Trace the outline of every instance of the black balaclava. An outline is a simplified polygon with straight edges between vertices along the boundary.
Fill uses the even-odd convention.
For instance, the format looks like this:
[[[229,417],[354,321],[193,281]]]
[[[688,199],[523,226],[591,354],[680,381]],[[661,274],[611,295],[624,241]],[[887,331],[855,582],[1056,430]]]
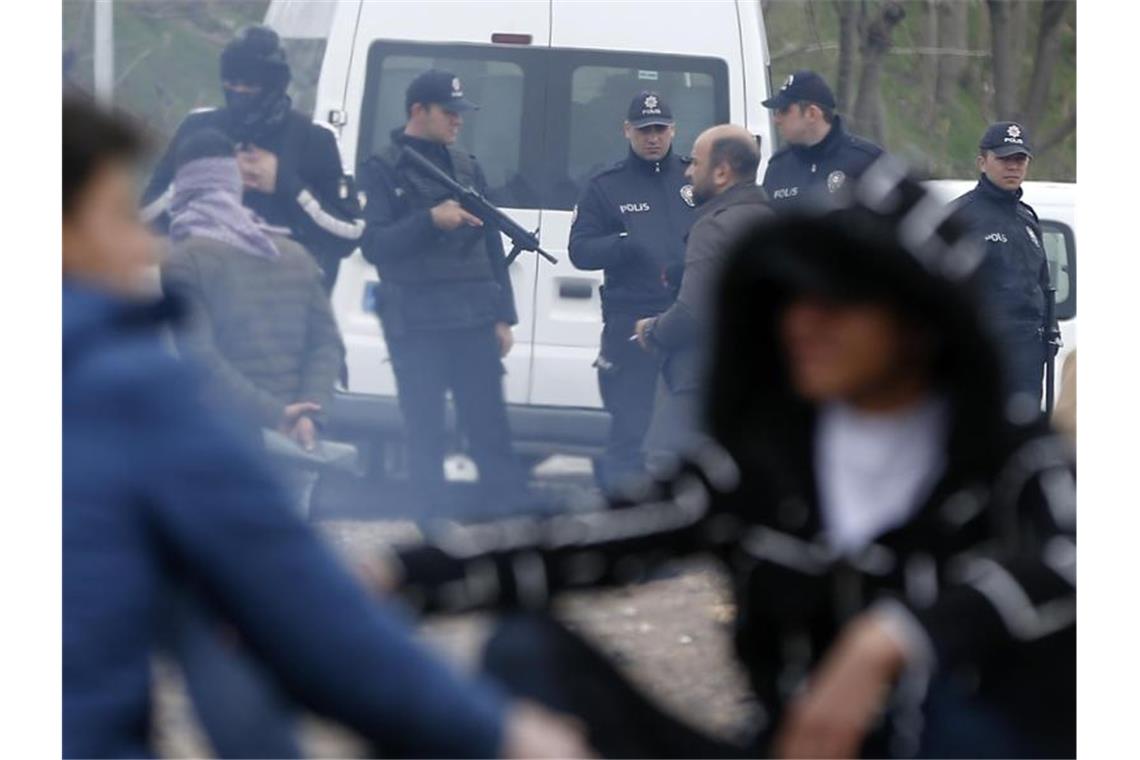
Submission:
[[[226,108],[229,132],[238,143],[254,142],[282,124],[292,104],[286,90],[291,76],[286,56],[276,32],[266,26],[253,26],[246,29],[223,49],[220,62],[221,80],[231,82],[259,86],[262,92],[256,94],[240,93],[225,90]]]

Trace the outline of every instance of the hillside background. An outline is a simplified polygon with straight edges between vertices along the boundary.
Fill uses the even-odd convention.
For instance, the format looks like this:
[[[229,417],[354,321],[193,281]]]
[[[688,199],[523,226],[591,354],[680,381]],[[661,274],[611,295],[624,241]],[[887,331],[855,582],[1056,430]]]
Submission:
[[[857,131],[876,139],[934,178],[972,178],[977,139],[989,120],[1014,117],[1030,123],[1037,153],[1031,171],[1033,179],[1076,180],[1076,4],[1067,0],[906,0],[900,3],[871,0],[768,0],[764,5],[771,56],[771,78],[776,87],[795,69],[810,68],[821,72],[838,92],[842,111]],[[140,116],[160,135],[169,135],[188,110],[221,102],[216,68],[219,51],[240,27],[263,19],[269,0],[117,0],[115,4],[115,102]],[[64,0],[63,37],[67,75],[78,87],[92,87],[93,0]],[[313,81],[316,70],[294,72],[302,88]]]

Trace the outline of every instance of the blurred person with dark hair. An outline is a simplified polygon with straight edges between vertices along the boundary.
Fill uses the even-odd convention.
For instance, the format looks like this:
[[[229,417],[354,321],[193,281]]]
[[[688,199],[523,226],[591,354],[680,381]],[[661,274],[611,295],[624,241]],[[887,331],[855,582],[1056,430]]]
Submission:
[[[361,251],[380,276],[376,307],[394,371],[407,448],[409,477],[415,499],[430,510],[452,502],[443,471],[447,451],[446,404],[448,391],[454,401],[459,426],[478,469],[481,508],[497,514],[531,509],[524,470],[514,454],[503,388],[504,359],[514,346],[512,327],[519,321],[500,231],[466,210],[449,191],[404,158],[404,147],[415,150],[458,183],[486,194],[486,178],[475,156],[457,144],[466,114],[479,108],[465,96],[461,80],[451,72],[432,69],[419,74],[405,90],[406,123],[390,132],[391,142],[363,165],[361,179],[368,200],[365,211],[368,227]]]
[[[988,126],[980,140],[976,163],[980,176],[976,187],[954,201],[986,253],[982,269],[983,301],[988,323],[1001,347],[1009,400],[1007,414],[1024,421],[1041,414],[1043,374],[1046,362],[1053,360],[1046,347],[1047,335],[1056,325],[1046,325],[1046,299],[1053,296],[1048,261],[1038,218],[1032,207],[1022,201],[1022,189],[1032,158],[1029,136],[1022,125],[1014,122],[998,122]]]
[[[172,595],[193,584],[206,608],[231,624],[274,683],[299,704],[347,724],[394,756],[569,756],[586,751],[569,725],[536,706],[509,702],[489,683],[460,678],[413,641],[411,630],[396,611],[380,607],[354,581],[325,544],[290,510],[286,497],[238,430],[197,402],[201,387],[193,371],[164,352],[161,331],[179,314],[176,302],[147,300],[138,295],[153,257],[152,239],[138,215],[131,170],[142,149],[134,128],[86,102],[65,101],[63,109],[62,319],[63,413],[63,753],[65,757],[137,757],[152,754],[150,655],[160,639]],[[239,707],[228,717],[239,728],[247,717]]]
[[[700,404],[711,324],[712,300],[720,270],[740,235],[771,215],[764,190],[755,183],[761,154],[755,137],[743,127],[728,124],[711,127],[696,138],[685,176],[692,184],[692,194],[698,210],[697,219],[687,235],[682,277],[676,301],[659,315],[638,320],[633,329],[642,348],[663,357],[651,422],[644,447],[654,460],[664,454],[677,454],[696,444],[700,435]]]
[[[789,76],[776,94],[761,104],[773,112],[773,119],[784,146],[770,158],[762,184],[775,210],[792,208],[808,199],[811,195],[836,193],[849,181],[855,181],[884,151],[881,147],[868,140],[848,132],[841,116],[836,113],[836,100],[830,88],[817,72],[800,69]]]
[[[756,228],[730,257],[717,290],[717,321],[706,407],[710,443],[616,510],[537,521],[450,527],[429,544],[400,550],[376,573],[428,611],[494,606],[524,613],[504,620],[485,651],[485,667],[516,692],[579,716],[603,756],[657,757],[774,756],[1052,757],[1075,754],[1075,481],[1067,448],[1044,424],[1014,425],[1002,413],[1003,393],[996,351],[981,321],[971,288],[982,254],[951,213],[885,157],[828,211],[788,213]],[[735,587],[736,647],[760,706],[753,741],[740,746],[706,736],[642,697],[598,651],[543,613],[559,590],[635,581],[669,558],[702,553],[721,558]]]
[[[238,147],[237,158],[244,189],[243,203],[270,224],[287,229],[291,237],[313,256],[322,272],[326,293],[333,289],[341,261],[359,245],[364,230],[353,182],[344,173],[334,132],[294,109],[286,91],[292,74],[276,31],[262,25],[247,28],[224,48],[219,64],[225,103],[224,107],[191,112],[178,128],[142,196],[143,218],[163,229],[169,224],[178,147],[191,135],[203,129],[222,130]]]
[[[175,334],[178,348],[204,366],[213,402],[236,409],[255,428],[279,429],[311,452],[316,446],[344,357],[344,346],[315,262],[298,244],[285,237],[283,230],[270,228],[241,203],[242,183],[233,143],[218,130],[204,129],[190,134],[176,150],[176,169],[170,213],[171,252],[162,265],[163,291],[177,296],[188,306],[188,318]],[[288,472],[289,479],[297,481],[299,508],[306,515],[316,472]]]
[[[630,146],[626,157],[590,179],[572,215],[568,252],[574,267],[587,271],[603,270],[604,282],[600,289],[603,322],[599,354],[595,362],[601,399],[611,419],[604,451],[594,462],[596,482],[607,492],[645,474],[644,441],[652,419],[655,390],[662,363],[661,355],[644,351],[631,341],[637,320],[654,316],[668,309],[677,296],[685,252],[685,237],[696,217],[692,185],[686,173],[690,158],[672,149],[677,127],[671,107],[660,93],[646,90],[632,97],[622,128]]]

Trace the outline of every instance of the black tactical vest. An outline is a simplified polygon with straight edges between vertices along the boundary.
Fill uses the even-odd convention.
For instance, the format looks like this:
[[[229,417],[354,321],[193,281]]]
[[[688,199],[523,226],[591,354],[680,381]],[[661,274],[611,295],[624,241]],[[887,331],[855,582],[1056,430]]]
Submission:
[[[391,258],[378,268],[381,279],[392,283],[410,285],[452,281],[493,280],[493,273],[486,246],[486,228],[464,226],[452,231],[438,230],[433,241],[422,250]],[[393,143],[386,147],[377,157],[389,167],[396,182],[395,192],[401,217],[435,206],[454,197],[449,191],[402,158],[400,145]],[[475,165],[469,154],[452,146],[447,146],[455,180],[461,185],[472,187],[476,184]],[[447,173],[449,167],[439,167]]]

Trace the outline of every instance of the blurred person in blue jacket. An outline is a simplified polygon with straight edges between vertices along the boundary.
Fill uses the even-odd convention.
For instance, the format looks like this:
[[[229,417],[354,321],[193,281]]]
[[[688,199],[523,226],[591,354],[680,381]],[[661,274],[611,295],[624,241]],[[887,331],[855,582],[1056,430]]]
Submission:
[[[138,135],[126,122],[75,99],[63,106],[63,756],[72,758],[153,755],[150,724],[150,656],[159,639],[172,589],[193,583],[206,607],[233,625],[251,656],[263,664],[283,691],[302,705],[351,726],[390,756],[576,756],[588,752],[572,725],[530,704],[509,702],[492,684],[460,678],[413,641],[409,627],[396,613],[373,603],[319,539],[289,508],[285,494],[235,429],[200,406],[198,376],[163,351],[159,330],[177,314],[176,304],[133,297],[152,256],[151,240],[136,211],[131,163],[141,150]]]

